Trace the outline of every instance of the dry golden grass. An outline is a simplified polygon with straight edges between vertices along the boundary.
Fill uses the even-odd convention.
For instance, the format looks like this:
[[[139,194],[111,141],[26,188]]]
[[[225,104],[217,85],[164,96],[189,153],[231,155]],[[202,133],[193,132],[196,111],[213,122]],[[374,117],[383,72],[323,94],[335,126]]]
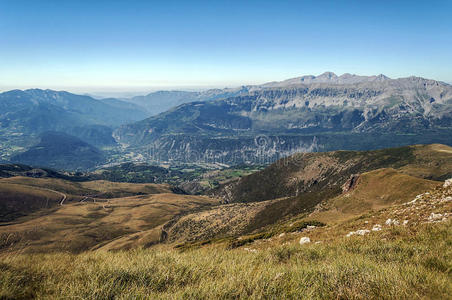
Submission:
[[[242,249],[226,250],[217,246],[182,252],[160,248],[114,252],[97,251],[74,255],[65,253],[30,255],[5,255],[1,257],[0,270],[0,298],[103,299],[127,299],[131,298],[150,299],[333,299],[450,299],[452,292],[452,227],[449,223],[425,224],[416,229],[405,227],[392,231],[389,238],[384,239],[380,232],[370,236],[350,239],[344,238],[329,243],[302,245],[291,243],[251,252]]]
[[[346,299],[451,299],[452,290],[452,187],[443,188],[440,183],[412,177],[390,169],[382,169],[363,174],[357,187],[347,194],[332,199],[325,207],[326,211],[318,210],[308,217],[304,214],[261,228],[262,233],[234,239],[214,239],[196,244],[199,248],[181,247],[182,251],[172,248],[172,244],[161,244],[143,249],[160,241],[163,232],[176,236],[178,241],[191,237],[202,238],[197,231],[213,231],[216,238],[223,231],[235,231],[259,220],[262,210],[271,207],[272,201],[255,204],[236,204],[216,207],[217,201],[206,197],[179,195],[168,193],[148,194],[117,198],[92,198],[82,202],[70,202],[41,214],[33,215],[14,224],[0,227],[0,240],[3,251],[0,255],[0,299],[40,298],[122,299]],[[305,228],[303,221],[323,218],[328,221],[325,227]],[[361,229],[369,230],[376,224],[382,225],[382,230],[346,237],[347,233]],[[99,185],[98,191],[115,193],[116,184],[106,182]],[[124,186],[129,192],[162,191],[140,186]],[[430,191],[413,203],[402,203],[413,199],[416,194],[426,190]],[[309,237],[312,243],[299,245],[299,237]],[[396,219],[400,225],[385,225],[387,218]],[[431,219],[432,214],[441,215],[436,219]],[[95,189],[94,184],[82,188]],[[236,241],[235,249],[227,250]]]
[[[413,199],[417,195],[423,192],[442,185],[442,182],[426,180],[403,174],[393,169],[380,169],[364,173],[359,176],[359,183],[354,189],[346,193],[322,203],[319,210],[311,214],[312,218],[329,224],[341,222],[358,216],[370,211],[382,209],[392,205],[406,202]]]
[[[74,182],[61,179],[51,178],[35,178],[18,176],[16,177],[6,178],[0,179],[0,184],[16,184],[22,186],[32,186],[32,187],[49,189],[62,192],[67,194],[83,196],[86,195],[98,195],[104,198],[120,197],[141,194],[171,193],[170,186],[166,184],[142,184],[126,183],[112,182],[101,180],[82,182]]]
[[[81,202],[65,204],[48,213],[7,226],[0,227],[0,248],[5,248],[9,251],[16,251],[23,248],[28,252],[65,251],[79,252],[93,247],[116,248],[119,245],[112,242],[122,237],[122,247],[136,247],[140,245],[158,242],[160,237],[152,233],[152,229],[160,226],[178,214],[216,204],[216,201],[200,196],[191,196],[171,194],[148,195],[108,199],[98,199],[94,202]],[[145,236],[141,239],[137,239],[135,234],[139,232]]]
[[[17,176],[18,177],[4,178],[0,179],[0,184],[7,183],[11,184],[15,184],[23,186],[32,186],[38,188],[45,188],[58,191],[69,194],[74,195],[82,195],[86,194],[95,193],[95,190],[83,188],[81,183],[77,182],[73,182],[61,179],[49,178],[36,178]]]
[[[63,197],[58,193],[31,186],[27,186],[15,184],[5,183],[2,182],[0,186],[0,220],[7,221],[12,221],[20,216],[24,216],[36,210],[42,209],[46,209],[58,204]]]
[[[168,229],[168,241],[174,243],[182,243],[188,241],[205,240],[215,238],[219,238],[233,236],[237,236],[246,233],[248,228],[262,211],[277,199],[267,201],[251,203],[240,203],[217,206],[211,209],[195,213],[188,214],[182,217]]]
[[[135,247],[157,243],[160,239],[162,225],[177,215],[194,211],[217,204],[215,200],[200,196],[177,195],[172,193],[169,185],[121,183],[115,183],[106,181],[74,182],[59,179],[43,178],[12,177],[0,180],[0,195],[3,217],[9,224],[4,223],[0,227],[0,251],[18,251],[22,249],[29,252],[65,251],[78,252],[94,248],[114,249]]]
[[[411,164],[401,167],[399,171],[416,177],[425,178],[439,178],[443,180],[450,178],[452,173],[452,147],[440,144],[427,145],[413,146],[416,161]],[[445,176],[442,174],[448,174]]]

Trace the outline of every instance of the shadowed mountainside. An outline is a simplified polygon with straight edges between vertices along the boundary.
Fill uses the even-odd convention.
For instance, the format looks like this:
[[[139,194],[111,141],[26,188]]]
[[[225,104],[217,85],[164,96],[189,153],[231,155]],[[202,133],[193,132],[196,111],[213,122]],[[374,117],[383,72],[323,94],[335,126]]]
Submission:
[[[247,202],[260,201],[285,197],[290,197],[298,199],[307,199],[313,194],[317,200],[322,193],[327,197],[340,194],[344,183],[353,175],[381,168],[393,168],[403,173],[421,178],[437,180],[444,180],[452,176],[452,148],[444,145],[435,144],[431,145],[420,145],[371,151],[338,151],[318,153],[301,153],[282,159],[263,170],[247,176],[236,182],[222,186],[212,194],[221,198],[227,203],[236,202]]]
[[[33,146],[26,151],[12,157],[11,161],[36,166],[45,166],[50,168],[76,170],[78,169],[85,170],[100,164],[105,161],[105,154],[95,147],[73,136],[58,132],[45,132],[40,137],[39,143]]]

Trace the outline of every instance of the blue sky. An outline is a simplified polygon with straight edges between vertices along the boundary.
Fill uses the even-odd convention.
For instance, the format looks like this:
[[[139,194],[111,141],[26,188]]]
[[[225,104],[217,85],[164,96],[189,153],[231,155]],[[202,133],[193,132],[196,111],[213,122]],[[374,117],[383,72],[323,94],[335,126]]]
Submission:
[[[401,77],[413,75],[452,82],[452,1],[213,1],[92,1],[0,0],[0,89],[37,87],[42,88],[63,88],[87,92],[97,90],[133,90],[168,87],[235,86],[283,79],[309,74],[317,75],[325,71],[370,75],[382,73],[391,77]]]

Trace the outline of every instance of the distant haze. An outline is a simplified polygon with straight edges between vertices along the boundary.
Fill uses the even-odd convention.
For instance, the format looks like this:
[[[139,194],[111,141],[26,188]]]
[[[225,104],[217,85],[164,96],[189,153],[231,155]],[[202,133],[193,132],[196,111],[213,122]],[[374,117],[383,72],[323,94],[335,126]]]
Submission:
[[[147,92],[158,89],[186,89],[206,86],[213,87],[233,87],[291,78],[307,74],[317,75],[327,71],[365,75],[384,74],[392,78],[407,77],[413,75],[448,82],[452,82],[452,34],[451,1],[294,1],[169,1],[58,1],[46,0],[36,1],[16,0],[0,2],[0,85],[3,90],[34,88],[65,90],[81,93],[116,92]]]

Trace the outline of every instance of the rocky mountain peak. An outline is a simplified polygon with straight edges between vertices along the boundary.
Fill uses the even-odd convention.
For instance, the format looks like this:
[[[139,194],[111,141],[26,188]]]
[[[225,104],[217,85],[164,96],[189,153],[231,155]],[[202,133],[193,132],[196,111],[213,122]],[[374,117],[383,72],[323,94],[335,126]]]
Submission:
[[[327,79],[325,80],[330,80],[338,78],[338,77],[335,73],[327,71],[316,77],[318,79],[323,80]]]

